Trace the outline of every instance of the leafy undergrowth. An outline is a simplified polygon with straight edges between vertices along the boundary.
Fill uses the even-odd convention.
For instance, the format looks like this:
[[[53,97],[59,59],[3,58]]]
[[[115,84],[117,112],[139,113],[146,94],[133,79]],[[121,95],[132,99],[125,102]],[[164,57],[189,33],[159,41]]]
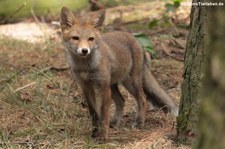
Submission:
[[[50,41],[39,44],[34,44],[2,37],[0,41],[1,48],[0,53],[0,121],[0,146],[3,148],[26,148],[30,147],[35,148],[176,148],[180,145],[175,144],[171,139],[171,135],[175,135],[175,118],[169,115],[164,114],[161,110],[157,109],[152,111],[148,111],[144,130],[132,130],[131,127],[135,114],[135,100],[122,88],[126,101],[125,113],[119,131],[114,130],[110,130],[109,142],[104,144],[99,144],[90,138],[91,127],[86,106],[79,88],[75,82],[71,79],[64,55],[64,51],[60,42]],[[152,61],[154,74],[157,74],[157,78],[166,90],[178,101],[179,97],[179,85],[181,76],[182,64],[172,59],[166,58]]]

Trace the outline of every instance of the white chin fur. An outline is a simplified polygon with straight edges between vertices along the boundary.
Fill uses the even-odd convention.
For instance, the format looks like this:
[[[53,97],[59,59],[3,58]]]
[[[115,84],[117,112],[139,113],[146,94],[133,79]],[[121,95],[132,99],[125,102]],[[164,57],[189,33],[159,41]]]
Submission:
[[[82,50],[83,49],[84,49],[84,48],[88,50],[88,51],[86,55],[90,54],[91,51],[90,48],[88,48],[82,47],[82,48],[78,48],[76,51],[78,54],[83,55]]]

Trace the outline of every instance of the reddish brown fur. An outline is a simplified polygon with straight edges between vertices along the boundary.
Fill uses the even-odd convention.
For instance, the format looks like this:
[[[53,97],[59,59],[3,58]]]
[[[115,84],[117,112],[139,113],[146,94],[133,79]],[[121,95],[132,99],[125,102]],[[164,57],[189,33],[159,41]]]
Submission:
[[[138,106],[136,120],[133,126],[139,126],[141,129],[144,125],[146,108],[146,101],[143,88],[153,87],[148,82],[143,84],[142,81],[146,79],[142,73],[144,72],[148,75],[152,75],[144,62],[143,51],[140,45],[131,34],[123,32],[113,32],[100,35],[100,29],[104,19],[104,11],[99,11],[87,16],[80,18],[74,16],[70,10],[64,7],[61,12],[61,22],[62,36],[67,52],[68,60],[74,77],[82,87],[85,98],[88,104],[89,112],[92,118],[93,130],[93,137],[99,137],[105,140],[108,140],[109,123],[110,119],[109,107],[111,102],[111,97],[114,101],[116,106],[116,110],[111,122],[110,126],[114,127],[118,127],[122,116],[124,104],[125,101],[118,88],[119,83],[123,84],[126,89],[135,97]],[[173,111],[177,108],[171,99],[165,99],[166,102],[161,102],[169,106]],[[96,97],[96,92],[100,93],[101,103],[100,111],[98,111]],[[84,47],[91,51],[88,55],[83,52]],[[156,83],[156,90],[162,90]],[[147,88],[147,93],[151,94]],[[89,39],[93,37],[93,40]]]

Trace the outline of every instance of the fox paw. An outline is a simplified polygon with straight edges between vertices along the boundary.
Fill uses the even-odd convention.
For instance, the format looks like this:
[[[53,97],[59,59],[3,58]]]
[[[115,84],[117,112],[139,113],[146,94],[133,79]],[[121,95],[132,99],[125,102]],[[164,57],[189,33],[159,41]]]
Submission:
[[[92,138],[96,141],[95,142],[102,144],[100,143],[106,143],[107,140],[108,142],[108,137],[105,137],[99,133],[97,133],[93,136],[92,134]]]
[[[111,121],[110,124],[110,128],[114,128],[114,129],[118,130],[118,125],[117,121]]]
[[[140,129],[140,130],[144,128],[144,122],[142,121],[135,121],[132,126],[132,129]]]
[[[104,142],[108,141],[108,136],[104,135],[100,132],[97,130],[93,130],[91,137],[97,142],[100,143],[106,143]]]
[[[96,128],[94,129],[93,129],[91,137],[93,138],[97,138],[100,134],[97,128]]]

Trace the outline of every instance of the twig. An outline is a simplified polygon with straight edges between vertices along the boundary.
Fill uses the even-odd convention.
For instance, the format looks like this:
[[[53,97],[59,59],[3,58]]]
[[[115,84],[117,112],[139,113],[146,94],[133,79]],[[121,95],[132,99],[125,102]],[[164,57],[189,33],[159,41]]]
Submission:
[[[24,8],[27,4],[25,1],[20,7],[17,8],[19,9],[17,9],[9,15],[3,19],[2,23],[5,23],[8,19],[12,17]]]
[[[17,92],[23,89],[36,84],[36,82],[31,82],[33,83],[30,83],[22,87],[18,88],[15,90],[13,91],[16,92]]]
[[[4,83],[4,82],[8,83],[9,82],[13,79],[24,71],[24,69],[22,69],[17,72],[17,73],[6,79],[0,80],[0,83]]]
[[[167,31],[167,28],[165,28],[155,31],[145,30],[144,33],[149,36],[156,35],[157,34],[161,34],[163,32]]]
[[[15,142],[11,142],[9,143],[15,144],[19,144],[24,145],[25,144],[31,147],[32,149],[33,143],[32,142],[28,142],[24,141],[25,142],[20,141],[22,142],[16,141]],[[0,145],[6,145],[6,143],[4,142],[0,142]]]
[[[97,0],[89,0],[90,5],[90,9],[91,11],[95,11],[101,9],[105,9],[106,7]]]
[[[172,36],[171,38],[175,43],[178,47],[179,45],[179,48],[185,49],[185,45],[183,44],[178,40]]]
[[[159,140],[151,146],[153,147],[151,148],[156,149],[156,145],[163,139],[159,139]]]
[[[34,9],[34,0],[32,0],[32,1],[31,5],[32,3],[31,9],[31,13],[34,19],[37,24],[40,24],[40,22],[37,17],[35,13],[33,7]]]
[[[40,22],[35,13],[32,7],[31,9],[31,13],[34,19],[37,24],[40,24]]]
[[[47,72],[48,71],[55,71],[59,72],[60,71],[64,71],[70,68],[68,66],[64,67],[57,68],[53,66],[49,66],[49,67],[44,68],[40,70],[35,68],[35,70],[36,70],[40,73],[42,74]]]
[[[175,24],[173,23],[171,19],[169,19],[169,23],[173,28],[177,35],[180,35],[180,33],[177,28]]]
[[[37,116],[35,116],[35,118],[44,124],[46,123],[46,121]]]
[[[68,70],[70,68],[68,66],[62,67],[56,68],[58,67],[51,66],[49,68],[48,66],[48,70],[46,67],[45,71],[51,70],[52,71],[58,71],[56,72]]]
[[[180,61],[184,61],[184,58],[177,57],[169,52],[168,48],[162,43],[161,46],[162,47],[164,52],[169,56],[175,59]]]

